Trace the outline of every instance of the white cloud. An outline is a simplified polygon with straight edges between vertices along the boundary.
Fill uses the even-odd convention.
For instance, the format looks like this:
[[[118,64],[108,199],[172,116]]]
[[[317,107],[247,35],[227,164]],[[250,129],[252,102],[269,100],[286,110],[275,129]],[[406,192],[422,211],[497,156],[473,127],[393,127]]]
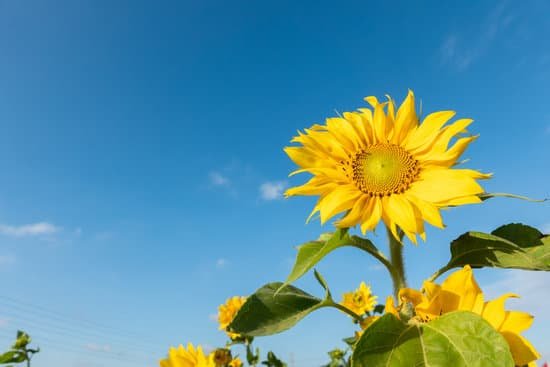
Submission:
[[[265,182],[260,185],[260,190],[261,198],[265,200],[275,200],[283,198],[283,191],[288,185],[286,181],[276,181],[274,182]]]
[[[15,237],[25,237],[47,235],[51,235],[60,232],[62,228],[47,222],[39,222],[35,223],[18,226],[14,226],[5,224],[0,224],[0,234]]]
[[[217,259],[216,263],[216,267],[219,268],[223,268],[226,264],[227,266],[228,260],[223,258],[218,258],[220,259]]]
[[[211,184],[215,185],[216,186],[226,186],[230,184],[230,180],[219,172],[215,171],[211,171],[213,172],[210,172],[209,177]]]
[[[491,45],[497,37],[499,33],[508,28],[515,18],[507,7],[506,1],[501,1],[490,11],[485,19],[475,33],[469,35],[460,35],[456,33],[452,33],[445,38],[440,48],[440,57],[443,64],[451,65],[460,71],[467,69],[474,61],[478,59],[487,52]]]
[[[85,345],[85,348],[91,351],[100,352],[107,352],[111,351],[111,346],[109,345],[102,345],[93,343],[89,343]]]

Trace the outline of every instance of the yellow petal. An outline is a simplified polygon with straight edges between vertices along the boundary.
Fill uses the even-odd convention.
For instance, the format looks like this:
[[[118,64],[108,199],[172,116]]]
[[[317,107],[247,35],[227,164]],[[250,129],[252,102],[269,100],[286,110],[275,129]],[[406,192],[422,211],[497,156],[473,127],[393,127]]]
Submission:
[[[482,313],[482,317],[486,319],[495,329],[500,330],[501,326],[506,318],[505,303],[508,298],[518,298],[519,296],[515,294],[511,293],[507,293],[494,300],[489,301],[485,303]]]
[[[464,268],[454,272],[441,284],[442,294],[442,300],[443,312],[448,312],[456,310],[465,310],[474,312],[480,314],[483,306],[483,294],[475,279],[471,268],[467,264]]]
[[[374,112],[373,126],[375,137],[375,142],[387,142],[387,136],[386,131],[387,125],[386,116],[384,110],[384,104],[379,104],[375,107]]]
[[[516,333],[520,333],[528,329],[531,325],[533,323],[534,317],[528,313],[524,312],[516,311],[507,311],[505,318],[500,327],[500,331],[507,331]]]
[[[306,168],[313,167],[322,166],[323,163],[316,154],[309,150],[305,148],[301,147],[285,147],[284,150],[293,162],[297,164],[298,166]]]
[[[456,114],[454,111],[438,111],[428,115],[415,131],[408,135],[407,139],[403,142],[403,146],[409,151],[413,151],[427,142],[432,141],[439,133],[442,126]]]
[[[412,195],[407,192],[405,194],[408,200],[412,202],[415,207],[420,211],[422,218],[432,225],[439,228],[444,228],[443,222],[439,208],[431,203],[419,199],[413,195]]]
[[[389,313],[395,315],[393,316],[399,317],[398,311],[396,307],[395,306],[394,299],[392,296],[388,296],[386,300],[384,313]]]
[[[366,195],[362,195],[355,203],[350,212],[340,220],[336,222],[336,226],[343,228],[347,228],[352,227],[359,223],[364,213],[367,206],[367,202],[370,198]]]
[[[502,332],[502,334],[508,343],[512,355],[516,366],[523,366],[528,364],[539,359],[540,355],[531,343],[526,339],[520,335],[510,332]]]
[[[472,170],[456,169],[443,169],[433,169],[421,171],[419,179],[410,185],[409,192],[422,200],[429,202],[436,203],[440,205],[451,205],[450,202],[454,199],[460,198],[472,195],[476,195],[484,192],[483,188],[477,183],[473,177]]]
[[[354,185],[347,185],[345,186],[340,186],[323,197],[318,204],[321,217],[321,223],[323,224],[336,214],[349,209],[354,205],[355,201],[362,193]]]
[[[425,299],[424,295],[420,292],[416,290],[408,288],[403,288],[399,290],[399,297],[400,303],[410,303],[414,306],[416,306],[425,300]]]
[[[394,218],[397,225],[406,231],[412,232],[416,232],[417,228],[416,227],[415,213],[412,207],[406,198],[402,195],[392,195],[383,197],[382,200],[384,206],[384,210],[387,211],[389,217]]]
[[[361,230],[364,235],[366,231],[374,229],[380,220],[382,213],[382,207],[381,202],[379,197],[373,197],[368,200],[366,208],[361,220]]]
[[[396,144],[400,144],[413,128],[417,126],[418,120],[415,110],[415,101],[413,92],[410,89],[407,96],[403,102],[400,106],[397,112],[394,125],[394,131],[392,139],[392,142]]]
[[[377,99],[377,97],[373,96],[369,96],[364,98],[364,100],[370,104],[374,109],[379,103]]]

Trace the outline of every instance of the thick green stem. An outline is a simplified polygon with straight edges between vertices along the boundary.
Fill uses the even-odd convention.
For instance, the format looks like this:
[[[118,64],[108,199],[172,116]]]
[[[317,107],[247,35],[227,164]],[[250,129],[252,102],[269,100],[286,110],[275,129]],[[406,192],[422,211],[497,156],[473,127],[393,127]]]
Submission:
[[[398,294],[400,289],[407,287],[406,282],[404,265],[403,256],[403,246],[400,240],[401,240],[403,236],[403,232],[399,231],[400,241],[393,236],[393,235],[389,229],[387,231],[388,235],[390,251],[390,260],[392,267],[391,275],[393,283],[394,293],[397,301],[398,299]]]
[[[331,299],[327,299],[324,303],[323,307],[333,307],[347,314],[353,318],[358,322],[362,322],[362,317],[346,307],[340,304],[335,302]]]

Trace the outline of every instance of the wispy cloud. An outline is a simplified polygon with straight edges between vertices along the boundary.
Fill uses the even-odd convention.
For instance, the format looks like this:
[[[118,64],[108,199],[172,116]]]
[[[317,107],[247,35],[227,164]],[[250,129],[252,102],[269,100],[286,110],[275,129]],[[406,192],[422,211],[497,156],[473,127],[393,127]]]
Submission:
[[[514,20],[514,15],[507,12],[507,1],[501,1],[490,11],[485,19],[481,24],[479,28],[469,35],[460,34],[456,32],[452,32],[445,37],[439,50],[441,62],[446,65],[450,65],[460,71],[467,69],[470,65],[486,53],[495,39],[496,39],[500,32],[509,27]]]
[[[220,258],[216,260],[216,268],[221,268],[225,267],[228,263],[228,260],[224,258]]]
[[[85,349],[96,352],[110,352],[112,348],[111,347],[110,345],[104,345],[92,343],[89,343],[85,345]]]
[[[0,234],[13,237],[28,237],[37,236],[52,235],[60,232],[62,228],[47,222],[38,222],[36,223],[28,224],[17,226],[4,224],[0,224]]]
[[[280,199],[283,197],[283,192],[288,185],[287,181],[276,181],[272,182],[265,182],[261,184],[259,189],[260,191],[261,198],[268,201]]]
[[[210,183],[215,186],[227,186],[231,183],[230,182],[229,178],[217,171],[211,171],[209,175]]]

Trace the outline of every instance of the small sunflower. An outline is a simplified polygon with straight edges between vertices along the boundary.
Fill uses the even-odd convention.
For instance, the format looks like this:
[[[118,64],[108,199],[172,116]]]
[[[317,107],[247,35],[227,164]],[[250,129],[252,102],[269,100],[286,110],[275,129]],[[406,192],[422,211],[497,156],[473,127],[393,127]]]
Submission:
[[[516,366],[536,366],[535,361],[541,357],[530,342],[520,334],[531,326],[534,317],[526,312],[516,311],[506,311],[504,302],[509,298],[518,296],[511,293],[505,294],[494,300],[484,302],[484,296],[473,275],[471,267],[467,265],[462,269],[454,272],[440,285],[428,281],[424,282],[422,292],[407,288],[401,289],[399,293],[400,303],[410,303],[414,308],[416,321],[428,322],[444,314],[457,310],[470,311],[479,315],[489,322],[506,339]],[[386,304],[386,310],[399,317],[398,310],[393,305],[393,298],[389,297]]]
[[[177,348],[173,347],[170,348],[167,358],[159,362],[161,367],[215,367],[215,363],[213,359],[212,355],[207,356],[204,354],[201,346],[194,347],[193,344],[189,343],[187,349],[181,345]]]
[[[373,295],[370,287],[363,282],[361,282],[360,287],[353,292],[345,293],[344,292],[343,297],[341,304],[355,313],[359,315],[362,315],[373,310],[376,305],[377,296]]]
[[[236,358],[232,359],[228,366],[231,367],[242,367],[243,365],[242,361],[238,357],[234,357]]]
[[[379,103],[376,97],[364,98],[374,109],[363,108],[355,112],[345,112],[342,117],[328,118],[325,125],[314,125],[290,140],[302,146],[285,147],[285,152],[300,168],[291,174],[306,172],[314,175],[306,184],[288,189],[285,196],[306,195],[318,195],[319,199],[309,218],[319,211],[322,224],[340,212],[346,213],[335,225],[344,228],[360,225],[363,233],[374,229],[382,219],[397,239],[397,227],[401,228],[406,236],[415,243],[417,234],[425,239],[424,221],[440,228],[444,227],[439,208],[482,202],[478,195],[485,192],[476,180],[489,178],[491,176],[474,170],[453,168],[467,147],[478,136],[460,136],[473,119],[460,119],[449,125],[444,125],[455,115],[455,111],[441,111],[428,114],[420,124],[416,112],[413,92],[410,91],[396,113],[393,100],[388,96],[389,102]]]
[[[224,330],[231,339],[237,339],[240,335],[235,333],[229,332],[226,330],[229,325],[233,320],[233,319],[242,306],[246,301],[246,297],[235,296],[230,298],[223,304],[219,306],[218,311],[218,315],[219,329]]]

